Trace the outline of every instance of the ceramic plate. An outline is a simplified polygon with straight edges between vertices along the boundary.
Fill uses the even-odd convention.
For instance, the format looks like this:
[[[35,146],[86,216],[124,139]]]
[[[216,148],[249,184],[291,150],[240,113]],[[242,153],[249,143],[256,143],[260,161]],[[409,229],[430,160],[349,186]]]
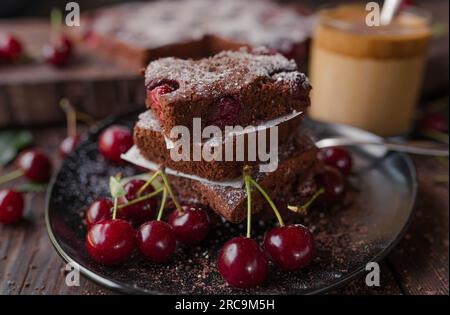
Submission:
[[[307,218],[300,220],[312,230],[316,240],[317,256],[310,265],[298,272],[292,273],[283,272],[272,266],[268,279],[263,286],[249,290],[238,290],[225,285],[216,268],[216,260],[218,251],[225,241],[240,234],[244,234],[244,225],[232,225],[221,222],[213,227],[206,241],[194,248],[180,247],[169,263],[162,265],[144,261],[136,252],[130,261],[119,267],[104,267],[92,261],[85,250],[86,229],[83,220],[84,211],[93,200],[100,196],[108,196],[108,177],[121,171],[126,177],[139,173],[132,165],[114,166],[104,161],[97,149],[97,138],[101,128],[89,135],[76,151],[68,157],[52,180],[47,196],[46,219],[49,236],[54,246],[64,260],[78,263],[83,274],[106,287],[128,293],[167,294],[310,294],[323,292],[334,289],[365,272],[367,262],[378,261],[389,252],[402,236],[412,214],[417,188],[415,169],[409,157],[403,154],[386,152],[375,147],[351,148],[354,161],[353,174],[350,178],[352,189],[344,206],[336,209],[311,211]],[[365,139],[377,137],[361,130],[345,126],[306,121],[313,137],[319,139],[326,136],[345,136]],[[253,222],[253,235],[261,241],[265,231],[273,226],[274,222]],[[123,117],[113,122],[132,127],[137,118],[137,114]]]

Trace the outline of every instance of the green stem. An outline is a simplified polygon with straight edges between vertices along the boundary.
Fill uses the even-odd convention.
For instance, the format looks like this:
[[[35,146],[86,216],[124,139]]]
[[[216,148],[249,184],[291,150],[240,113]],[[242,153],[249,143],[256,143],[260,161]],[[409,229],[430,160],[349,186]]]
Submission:
[[[116,196],[114,199],[114,206],[112,215],[112,219],[115,220],[116,218],[118,207],[118,199]]]
[[[152,198],[164,190],[163,189],[162,187],[158,189],[149,194],[143,196],[132,200],[124,204],[119,205],[118,208],[119,209],[125,208],[125,207],[136,204],[141,202]]]
[[[52,9],[51,12],[50,16],[51,22],[51,37],[52,42],[54,41],[61,32],[62,24],[62,14],[60,9],[56,8]]]
[[[11,172],[1,177],[0,178],[0,184],[2,184],[20,177],[23,175],[23,171],[19,169],[16,170]]]
[[[433,130],[424,130],[422,133],[427,137],[438,142],[444,143],[445,144],[449,144],[449,135],[445,133],[439,131]]]
[[[60,107],[62,108],[66,115],[67,125],[67,130],[68,136],[76,137],[77,133],[77,129],[76,124],[77,126],[77,121],[76,114],[68,99],[64,98],[60,100]]]
[[[252,200],[251,199],[251,189],[250,184],[251,178],[249,175],[245,175],[244,177],[245,185],[247,196],[247,238],[251,238],[251,214],[252,216],[251,208],[251,204]]]
[[[314,195],[310,198],[308,202],[303,205],[302,208],[307,209],[308,209],[319,196],[325,192],[325,190],[322,186],[320,189],[316,191]]]
[[[280,226],[284,226],[284,223],[282,218],[276,206],[272,200],[265,191],[254,179],[250,178],[249,177],[250,182],[256,187],[266,200],[269,204],[274,212],[280,225]]]
[[[163,194],[161,202],[160,207],[157,218],[157,221],[160,221],[162,217],[163,213],[163,211],[165,207],[167,196],[167,190],[165,186],[163,189]]]
[[[175,196],[173,192],[168,179],[164,171],[161,171],[160,170],[162,179],[163,179],[164,185],[167,189],[168,192],[176,207],[176,209],[182,212],[183,210]]]
[[[140,196],[148,187],[148,186],[152,184],[152,183],[156,178],[158,176],[161,174],[161,171],[158,171],[154,173],[146,182],[138,191],[137,195]]]

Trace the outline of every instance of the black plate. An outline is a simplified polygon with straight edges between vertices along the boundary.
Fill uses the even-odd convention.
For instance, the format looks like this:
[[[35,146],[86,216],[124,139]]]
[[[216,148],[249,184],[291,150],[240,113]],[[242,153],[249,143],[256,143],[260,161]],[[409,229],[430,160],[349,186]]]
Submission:
[[[313,231],[317,245],[317,257],[309,266],[296,273],[283,272],[272,266],[269,277],[263,286],[249,290],[233,289],[225,284],[216,269],[216,258],[218,250],[227,239],[245,232],[243,225],[231,225],[223,222],[213,228],[207,240],[199,246],[192,248],[180,247],[170,262],[163,265],[146,262],[136,252],[129,262],[119,267],[104,267],[92,261],[85,250],[85,237],[86,231],[83,221],[84,210],[96,197],[108,195],[108,177],[121,171],[125,176],[136,174],[136,169],[131,166],[114,166],[104,161],[97,149],[98,130],[92,133],[64,163],[53,179],[48,191],[46,210],[46,219],[49,236],[54,246],[64,260],[76,262],[85,276],[107,287],[127,293],[177,294],[312,294],[334,289],[364,272],[367,262],[381,260],[398,241],[404,232],[412,212],[417,189],[415,169],[409,157],[403,154],[383,152],[375,148],[352,149],[355,173],[351,178],[352,186],[358,188],[350,193],[345,206],[339,209],[311,212],[303,222]],[[339,125],[322,124],[307,121],[314,137],[345,135],[349,137],[371,138],[376,136],[361,130]],[[273,226],[273,222],[254,222],[253,234],[258,240],[262,239],[265,230]],[[131,127],[138,115],[132,115],[114,121]]]

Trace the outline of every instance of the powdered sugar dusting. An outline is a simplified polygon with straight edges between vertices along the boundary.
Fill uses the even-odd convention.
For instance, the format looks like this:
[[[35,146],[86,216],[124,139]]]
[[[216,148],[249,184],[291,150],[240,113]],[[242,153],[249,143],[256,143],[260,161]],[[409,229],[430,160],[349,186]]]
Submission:
[[[186,60],[169,57],[151,62],[147,68],[145,75],[147,87],[151,88],[166,80],[175,80],[179,85],[179,89],[162,97],[167,98],[170,102],[171,98],[214,97],[229,94],[238,94],[242,87],[254,82],[267,82],[272,81],[281,82],[289,86],[292,94],[297,94],[300,89],[310,89],[306,76],[297,71],[297,66],[294,60],[289,60],[280,54],[263,54],[259,51],[251,53],[244,48],[237,52],[231,51],[222,52],[212,57],[199,60]]]
[[[293,43],[301,43],[310,36],[314,21],[314,17],[304,16],[289,8],[271,1],[261,0],[217,0],[213,1],[205,0],[179,0],[175,1],[168,1],[140,2],[120,5],[99,12],[91,27],[95,32],[111,36],[136,47],[155,48],[178,42],[197,40],[212,34],[237,41],[245,42],[253,46],[265,45],[282,51]]]

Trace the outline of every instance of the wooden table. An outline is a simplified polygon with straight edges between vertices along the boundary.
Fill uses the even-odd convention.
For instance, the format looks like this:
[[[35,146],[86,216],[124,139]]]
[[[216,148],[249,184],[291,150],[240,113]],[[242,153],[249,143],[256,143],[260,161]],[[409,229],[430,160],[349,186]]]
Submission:
[[[419,191],[416,210],[411,224],[405,237],[381,264],[381,288],[371,288],[366,286],[363,278],[357,279],[333,293],[338,294],[449,294],[449,190],[448,183],[442,184],[435,183],[435,175],[448,174],[448,167],[434,158],[414,158],[419,176]],[[65,285],[64,263],[52,246],[46,232],[44,217],[44,193],[39,193],[28,197],[28,213],[24,221],[14,226],[0,226],[0,295],[7,294],[112,294],[115,292],[102,288],[82,276],[79,287],[69,287]],[[45,129],[33,130],[36,145],[43,148],[50,154],[56,156],[58,145],[65,133],[64,127],[51,127]],[[55,164],[61,163],[55,156]],[[0,171],[3,174],[11,168]]]

